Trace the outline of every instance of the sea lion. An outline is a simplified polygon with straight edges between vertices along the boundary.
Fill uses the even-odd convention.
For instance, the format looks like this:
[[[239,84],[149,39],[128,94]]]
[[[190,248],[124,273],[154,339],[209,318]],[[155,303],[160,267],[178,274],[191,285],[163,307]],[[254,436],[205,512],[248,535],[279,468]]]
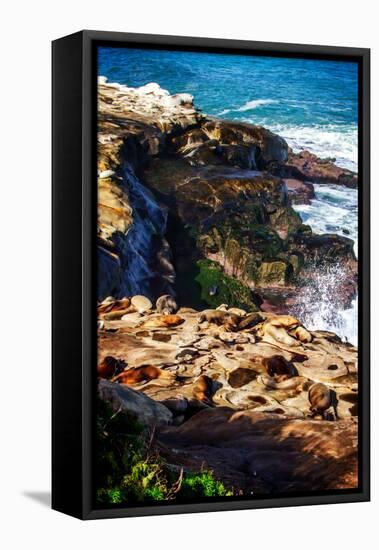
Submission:
[[[242,330],[254,328],[257,325],[263,322],[264,318],[258,313],[251,313],[247,315],[239,322],[238,329],[238,330]]]
[[[97,373],[99,377],[104,378],[111,378],[123,371],[126,365],[125,361],[116,358],[112,356],[106,356],[97,367]]]
[[[193,387],[192,393],[194,398],[199,401],[201,401],[208,404],[212,404],[213,386],[213,381],[209,376],[202,374],[196,381]]]
[[[313,415],[322,414],[332,405],[332,398],[331,393],[328,387],[321,383],[314,383],[309,389],[308,396],[310,404],[310,409]]]
[[[102,317],[105,320],[111,321],[112,320],[118,320],[122,319],[123,316],[135,312],[135,308],[132,306],[127,308],[121,309],[112,309],[112,310],[108,312],[103,314]]]
[[[310,333],[304,328],[296,318],[290,315],[276,315],[268,318],[260,328],[260,335],[263,337],[267,336],[286,346],[291,347],[300,346],[300,341],[310,341],[311,337]]]
[[[270,357],[265,357],[262,359],[262,363],[265,367],[269,376],[273,377],[277,375],[285,375],[288,377],[298,376],[298,372],[295,366],[291,362],[286,360],[283,356],[279,355],[274,355]]]
[[[140,328],[173,328],[180,325],[186,321],[178,315],[170,314],[168,315],[162,315],[154,317],[151,317],[141,323]]]
[[[310,343],[312,340],[312,336],[310,332],[301,325],[299,325],[293,330],[291,330],[290,334],[294,336],[303,343]]]
[[[224,326],[227,331],[234,331],[238,329],[239,318],[240,317],[236,315],[223,310],[213,310],[209,309],[204,311],[200,313],[199,319],[199,323],[207,322],[215,324],[219,326]]]
[[[263,337],[267,336],[280,343],[286,346],[291,347],[299,346],[300,345],[299,341],[295,338],[289,335],[285,328],[280,326],[275,325],[270,323],[264,323],[263,328],[262,326]]]
[[[306,380],[305,377],[297,376],[282,380],[276,380],[267,375],[263,375],[258,377],[259,382],[260,382],[268,388],[275,390],[289,390],[296,389],[303,385]]]
[[[130,385],[144,382],[148,382],[154,379],[161,378],[172,378],[174,377],[173,373],[167,372],[153,365],[143,365],[138,367],[132,368],[125,370],[113,378],[112,381]]]
[[[98,307],[97,312],[98,312],[98,316],[101,316],[110,312],[124,310],[128,309],[130,306],[130,299],[126,297],[123,298],[118,300],[117,300],[105,302],[106,303],[102,302]]]
[[[156,302],[156,308],[158,312],[159,313],[164,315],[175,314],[178,310],[179,308],[177,303],[174,297],[170,295],[166,294],[168,295],[163,295],[158,298]]]

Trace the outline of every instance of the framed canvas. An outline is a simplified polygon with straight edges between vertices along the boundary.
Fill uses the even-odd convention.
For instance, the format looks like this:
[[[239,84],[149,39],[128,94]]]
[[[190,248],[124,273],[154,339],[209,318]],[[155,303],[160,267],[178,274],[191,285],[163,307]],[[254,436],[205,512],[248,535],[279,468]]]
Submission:
[[[53,508],[83,519],[364,501],[369,500],[369,50],[365,49],[85,31],[53,41],[53,475],[52,490]]]

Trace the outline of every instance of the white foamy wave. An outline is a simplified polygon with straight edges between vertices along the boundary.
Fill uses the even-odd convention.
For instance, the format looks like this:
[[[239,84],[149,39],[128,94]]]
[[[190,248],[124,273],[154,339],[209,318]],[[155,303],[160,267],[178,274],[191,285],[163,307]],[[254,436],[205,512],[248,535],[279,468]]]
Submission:
[[[259,107],[270,104],[278,103],[278,101],[277,100],[269,99],[255,99],[257,100],[252,100],[247,102],[243,105],[239,107],[232,108],[226,109],[216,114],[216,116],[221,116],[231,112],[242,112],[256,109]]]
[[[358,130],[356,125],[316,125],[312,126],[282,125],[273,125],[267,124],[267,127],[284,138],[292,149],[296,152],[306,149],[315,154],[321,158],[327,158],[331,157],[336,159],[336,164],[343,167],[357,172],[358,160]]]
[[[358,328],[357,314],[358,308],[358,303],[357,298],[353,300],[350,308],[344,310],[338,309],[335,298],[338,292],[338,287],[342,278],[347,277],[339,266],[330,266],[322,269],[318,268],[314,270],[316,274],[314,279],[308,281],[307,285],[299,290],[299,299],[296,305],[291,309],[290,313],[299,319],[304,326],[310,330],[324,330],[336,333],[340,337],[344,340],[357,346]]]
[[[242,106],[237,109],[236,110],[241,112],[251,110],[253,110],[261,106],[271,104],[278,103],[278,101],[277,100],[269,99],[255,99],[257,100],[252,100],[247,102]]]
[[[313,231],[318,234],[329,233],[337,234],[354,240],[354,249],[356,256],[358,252],[358,193],[357,189],[352,189],[341,186],[321,184],[314,184],[315,194],[315,198],[307,205],[293,205],[293,207],[300,215],[304,223],[310,225]]]

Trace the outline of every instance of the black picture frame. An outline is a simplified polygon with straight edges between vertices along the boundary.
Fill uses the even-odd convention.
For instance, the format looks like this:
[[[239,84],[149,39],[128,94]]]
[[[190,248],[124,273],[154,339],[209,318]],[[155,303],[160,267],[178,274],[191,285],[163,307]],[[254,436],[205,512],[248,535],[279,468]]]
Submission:
[[[53,196],[52,200],[53,228],[52,356],[52,508],[82,519],[90,519],[290,506],[368,501],[370,497],[370,49],[200,38],[135,34],[85,30],[52,42],[53,147]],[[95,509],[93,505],[91,458],[93,439],[93,403],[96,381],[91,368],[96,360],[96,263],[95,247],[96,235],[96,63],[95,48],[99,45],[128,45],[134,47],[176,49],[322,59],[355,60],[359,66],[359,294],[359,363],[360,367],[359,428],[359,488],[326,494],[242,500],[230,498],[205,503],[163,504],[127,508]]]

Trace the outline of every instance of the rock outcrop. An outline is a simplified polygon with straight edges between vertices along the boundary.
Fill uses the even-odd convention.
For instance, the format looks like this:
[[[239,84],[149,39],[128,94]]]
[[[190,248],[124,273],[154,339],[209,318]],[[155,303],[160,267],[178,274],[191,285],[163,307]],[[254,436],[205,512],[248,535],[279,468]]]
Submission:
[[[110,405],[115,412],[120,411],[126,412],[144,425],[154,427],[167,425],[172,422],[172,414],[167,407],[151,399],[141,392],[136,391],[131,388],[124,385],[114,383],[108,380],[100,379],[98,386],[99,397]]]
[[[358,179],[357,174],[347,169],[339,167],[334,163],[335,159],[322,159],[310,152],[305,150],[298,153],[289,152],[286,162],[272,162],[269,168],[270,172],[278,176],[285,178],[292,178],[297,180],[315,183],[325,183],[341,185],[354,188],[358,186]]]

